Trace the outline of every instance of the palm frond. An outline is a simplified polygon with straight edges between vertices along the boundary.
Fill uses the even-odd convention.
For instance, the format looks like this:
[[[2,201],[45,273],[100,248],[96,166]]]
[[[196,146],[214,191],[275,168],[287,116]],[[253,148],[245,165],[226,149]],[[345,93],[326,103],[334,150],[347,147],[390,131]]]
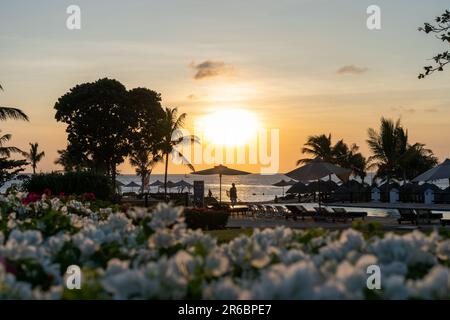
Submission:
[[[17,108],[9,107],[0,107],[0,121],[3,121],[8,119],[19,120],[29,121],[29,119],[27,115],[21,110]]]

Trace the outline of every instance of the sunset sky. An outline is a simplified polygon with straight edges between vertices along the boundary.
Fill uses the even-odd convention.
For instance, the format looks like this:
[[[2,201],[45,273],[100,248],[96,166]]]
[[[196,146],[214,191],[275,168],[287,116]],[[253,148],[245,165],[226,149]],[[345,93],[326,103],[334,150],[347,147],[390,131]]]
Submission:
[[[209,113],[229,109],[242,111],[250,115],[260,129],[280,129],[280,173],[294,169],[296,160],[302,156],[299,150],[309,134],[331,133],[335,140],[343,138],[348,143],[357,143],[365,155],[370,155],[365,140],[368,127],[377,127],[381,116],[396,118],[400,116],[410,135],[412,142],[426,143],[441,160],[450,156],[450,92],[449,88],[450,70],[420,81],[416,76],[433,55],[449,47],[433,37],[417,31],[418,27],[448,9],[448,0],[413,1],[351,0],[232,0],[124,1],[0,0],[0,82],[6,91],[0,93],[0,105],[20,107],[29,115],[31,122],[6,121],[0,124],[2,132],[14,135],[11,144],[27,150],[29,142],[38,142],[47,155],[37,168],[43,171],[60,170],[54,163],[58,149],[64,149],[67,143],[64,125],[55,121],[53,107],[57,99],[75,85],[107,77],[119,80],[130,89],[141,85],[162,93],[164,106],[177,107],[188,114],[187,128],[191,129]],[[382,29],[374,32],[366,28],[366,7],[375,3],[381,7]],[[82,30],[69,31],[66,27],[66,7],[74,3],[81,7]],[[171,173],[188,173],[186,168],[179,166],[171,168]],[[133,173],[133,168],[126,163],[120,167],[122,173]],[[244,165],[235,167],[257,172],[257,166]],[[155,171],[163,172],[162,165]]]

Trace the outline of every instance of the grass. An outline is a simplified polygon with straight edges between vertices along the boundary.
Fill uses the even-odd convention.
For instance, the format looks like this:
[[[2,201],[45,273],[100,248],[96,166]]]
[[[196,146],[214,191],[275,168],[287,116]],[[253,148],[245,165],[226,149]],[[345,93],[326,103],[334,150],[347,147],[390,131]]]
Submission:
[[[230,241],[236,238],[241,235],[251,236],[253,232],[253,229],[247,228],[249,229],[235,229],[215,230],[205,231],[205,233],[209,234],[217,239],[218,243],[225,243]]]

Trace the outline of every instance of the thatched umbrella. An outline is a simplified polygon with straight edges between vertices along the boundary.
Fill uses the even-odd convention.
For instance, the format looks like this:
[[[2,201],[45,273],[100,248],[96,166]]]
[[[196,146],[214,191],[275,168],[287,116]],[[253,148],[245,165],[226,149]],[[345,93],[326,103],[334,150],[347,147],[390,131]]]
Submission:
[[[118,180],[116,180],[116,185],[117,187],[121,187],[125,186],[125,184]]]
[[[186,189],[187,187],[188,191],[192,188],[193,188],[193,185],[183,180],[180,181],[175,183],[175,186],[181,189],[182,191],[185,187]]]
[[[272,184],[273,185],[271,186],[282,187],[283,197],[285,193],[284,191],[284,187],[293,185],[290,183],[292,182],[285,181],[284,179],[276,183]]]
[[[170,181],[168,181],[167,184],[167,188],[170,189],[177,187],[176,186],[176,184],[174,182]]]
[[[413,182],[430,181],[440,180],[444,179],[448,179],[450,186],[450,159],[446,159],[444,162],[437,166],[423,173],[414,179],[413,178]]]
[[[285,175],[291,178],[301,181],[311,181],[316,180],[319,182],[321,178],[334,174],[343,181],[347,181],[351,173],[351,170],[342,168],[327,162],[318,157],[317,157],[305,165],[290,172]],[[321,207],[320,196],[321,192],[320,187],[321,183],[318,184],[319,190],[319,207]]]
[[[295,184],[290,188],[286,191],[286,193],[291,194],[304,194],[309,192],[308,188],[305,184],[301,182],[298,182]]]
[[[132,190],[132,192],[134,192],[134,188],[138,187],[142,187],[141,186],[133,181],[131,182],[126,185],[125,186],[125,187],[133,189]]]
[[[219,175],[219,203],[221,203],[222,179],[222,176],[225,175],[247,175],[251,174],[251,173],[234,169],[232,169],[222,165],[220,165],[209,169],[198,171],[192,172],[192,174],[199,175]]]

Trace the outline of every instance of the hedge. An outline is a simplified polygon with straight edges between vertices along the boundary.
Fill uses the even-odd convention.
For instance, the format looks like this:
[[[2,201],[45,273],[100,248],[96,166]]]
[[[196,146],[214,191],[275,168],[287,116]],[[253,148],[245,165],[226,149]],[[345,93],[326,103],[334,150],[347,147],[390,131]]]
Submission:
[[[32,192],[40,194],[50,192],[54,195],[64,194],[65,195],[81,195],[93,193],[97,199],[108,200],[113,196],[113,191],[110,179],[104,175],[92,172],[69,172],[65,173],[43,173],[33,175],[24,181],[22,185],[22,189],[27,192]]]
[[[225,211],[220,211],[208,209],[186,208],[184,211],[185,221],[189,229],[215,230],[224,229],[227,225],[229,214]]]

